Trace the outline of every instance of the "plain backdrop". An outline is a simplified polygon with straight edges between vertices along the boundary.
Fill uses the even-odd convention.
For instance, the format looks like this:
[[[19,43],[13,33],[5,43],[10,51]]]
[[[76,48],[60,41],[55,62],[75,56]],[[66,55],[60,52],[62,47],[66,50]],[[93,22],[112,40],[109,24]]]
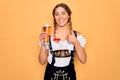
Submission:
[[[53,22],[52,11],[55,5],[58,3],[64,2],[65,3],[71,8],[72,12],[72,17],[73,29],[78,31],[82,33],[83,36],[87,39],[87,43],[85,49],[86,49],[87,57],[87,63],[82,65],[75,55],[75,67],[77,75],[77,80],[120,80],[120,1],[118,0],[1,0],[0,3],[0,80],[43,80],[44,73],[46,64],[44,65],[40,65],[38,59],[39,50],[40,48],[38,44],[39,40],[39,36],[41,29],[42,24],[47,23],[52,24]]]

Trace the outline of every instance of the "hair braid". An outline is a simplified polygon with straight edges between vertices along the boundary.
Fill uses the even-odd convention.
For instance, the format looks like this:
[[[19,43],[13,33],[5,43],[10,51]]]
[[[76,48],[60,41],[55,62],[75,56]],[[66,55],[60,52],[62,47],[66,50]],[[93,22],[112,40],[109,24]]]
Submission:
[[[56,35],[56,30],[57,24],[54,18],[54,36],[56,39],[55,33]]]
[[[69,7],[70,6],[68,6],[64,3],[59,3],[61,4],[57,4],[53,10],[52,15],[53,13],[54,23],[54,37],[56,37],[55,34],[56,34],[56,30],[57,24],[55,18],[55,12],[56,8],[61,7],[63,7],[67,12],[70,17],[68,20],[69,24],[70,35],[71,33],[72,27],[71,16],[72,12]]]

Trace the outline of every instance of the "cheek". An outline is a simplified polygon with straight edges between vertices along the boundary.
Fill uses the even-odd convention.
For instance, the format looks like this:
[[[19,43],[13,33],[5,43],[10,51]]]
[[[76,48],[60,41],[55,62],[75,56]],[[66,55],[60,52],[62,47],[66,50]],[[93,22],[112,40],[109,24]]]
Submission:
[[[58,17],[55,17],[56,22],[58,19]]]
[[[69,19],[69,15],[67,15],[63,17],[67,18],[65,19]]]
[[[69,16],[65,17],[66,20],[68,21],[69,20]]]

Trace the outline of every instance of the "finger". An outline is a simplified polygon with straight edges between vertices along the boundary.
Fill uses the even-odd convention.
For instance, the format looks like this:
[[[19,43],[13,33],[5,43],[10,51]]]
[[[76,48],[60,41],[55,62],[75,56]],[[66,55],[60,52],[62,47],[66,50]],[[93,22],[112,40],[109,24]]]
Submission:
[[[75,34],[73,33],[75,32],[71,31],[72,34]]]
[[[70,30],[70,34],[71,36],[73,31],[71,30]]]
[[[67,40],[69,43],[69,35],[67,35]]]
[[[47,32],[41,32],[41,34],[47,34]]]
[[[39,37],[40,37],[40,39],[46,38],[47,34],[45,33],[41,33]]]
[[[75,36],[76,32],[75,34],[72,30],[72,34],[75,38]]]

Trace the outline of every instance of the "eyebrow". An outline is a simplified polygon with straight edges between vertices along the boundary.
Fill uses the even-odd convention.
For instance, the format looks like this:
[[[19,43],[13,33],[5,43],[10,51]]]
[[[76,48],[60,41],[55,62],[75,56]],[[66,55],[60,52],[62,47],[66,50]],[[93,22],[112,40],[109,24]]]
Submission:
[[[61,11],[64,12],[68,12],[66,11]],[[58,13],[60,12],[56,12],[54,13]]]

